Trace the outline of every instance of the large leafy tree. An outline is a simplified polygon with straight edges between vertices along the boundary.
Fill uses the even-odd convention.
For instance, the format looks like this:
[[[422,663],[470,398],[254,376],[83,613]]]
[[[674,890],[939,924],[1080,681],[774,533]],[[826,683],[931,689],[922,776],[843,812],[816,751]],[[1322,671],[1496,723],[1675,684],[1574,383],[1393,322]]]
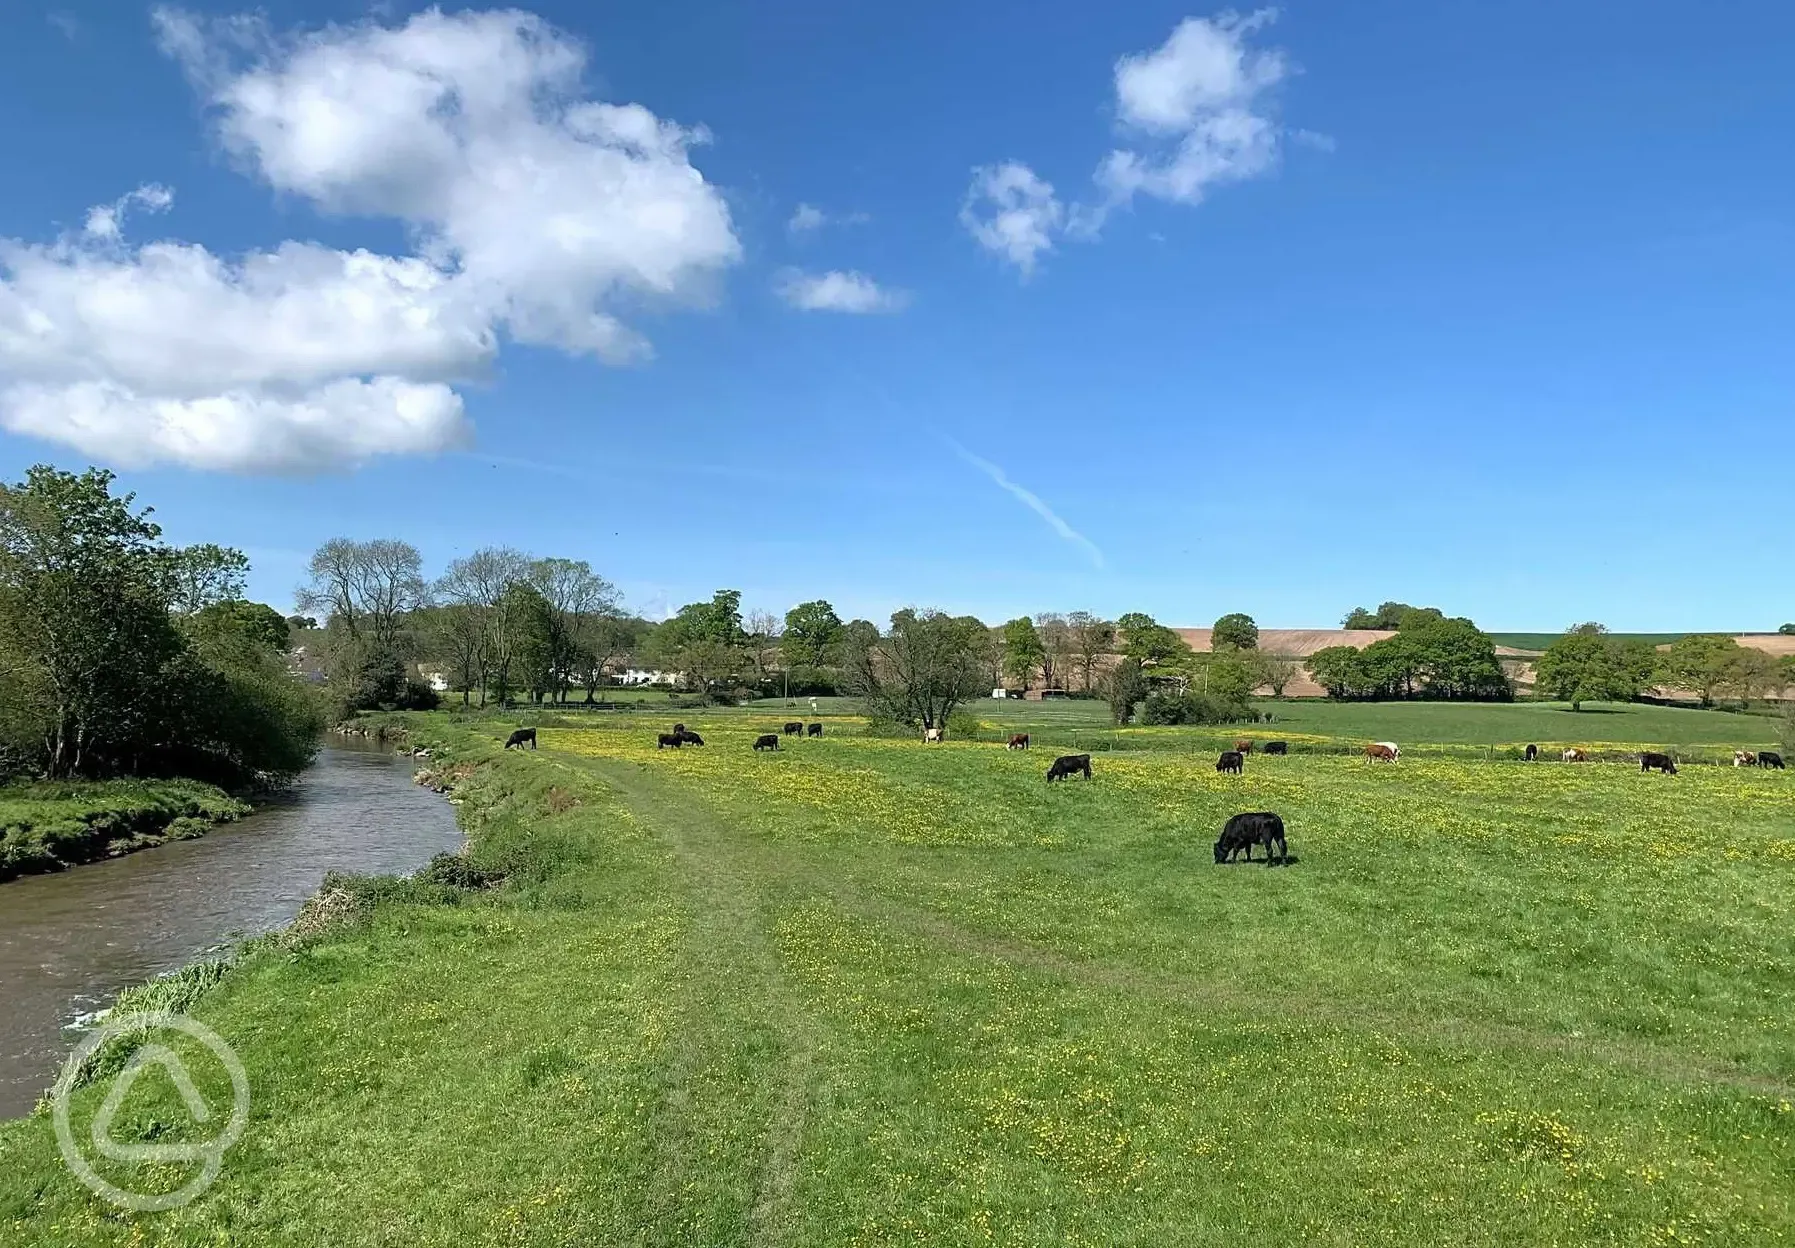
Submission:
[[[1003,666],[1006,677],[1021,684],[1024,690],[1030,687],[1034,672],[1045,662],[1046,652],[1034,622],[1027,617],[1019,617],[1002,625]]]
[[[1712,706],[1716,692],[1727,684],[1736,669],[1740,647],[1732,637],[1718,634],[1691,634],[1675,641],[1664,656],[1663,667],[1667,679],[1677,686],[1695,693],[1703,706]]]
[[[1149,694],[1140,659],[1125,656],[1110,672],[1105,683],[1105,691],[1113,722],[1120,727],[1132,722],[1136,706]]]
[[[1217,650],[1227,647],[1243,650],[1257,649],[1260,631],[1251,616],[1238,612],[1225,615],[1215,621],[1211,636],[1211,644]]]
[[[134,508],[135,495],[112,496],[112,473],[95,468],[78,475],[39,465],[30,469],[23,483],[0,487],[0,667],[8,698],[19,702],[12,720],[35,729],[51,777],[121,768],[142,748],[154,708],[166,699],[161,686],[164,670],[183,646],[168,612],[173,595],[172,561],[147,510]]]
[[[784,631],[779,640],[781,652],[789,667],[815,669],[826,665],[834,648],[842,638],[843,624],[830,602],[819,599],[794,606],[785,613]]]
[[[1783,686],[1783,668],[1776,658],[1761,650],[1750,646],[1740,646],[1729,667],[1723,686],[1738,697],[1742,707],[1748,707],[1753,700],[1777,691]]]
[[[616,614],[620,603],[615,586],[595,573],[587,561],[558,558],[532,559],[525,568],[524,580],[539,595],[547,609],[548,688],[562,701],[582,668],[596,621]]]
[[[51,776],[179,772],[234,784],[291,773],[309,760],[317,725],[316,711],[285,668],[286,622],[270,608],[219,595],[237,591],[246,563],[238,553],[217,547],[170,548],[132,494],[112,495],[113,474],[95,468],[78,475],[38,465],[18,484],[0,486],[0,729],[6,754]]]
[[[217,640],[231,644],[242,642],[251,644],[261,651],[283,656],[288,649],[291,627],[288,620],[269,605],[237,599],[214,602],[201,608],[183,621],[186,634],[198,642]]]
[[[1115,626],[1120,632],[1124,655],[1146,665],[1188,664],[1192,652],[1187,642],[1175,630],[1160,624],[1150,616],[1143,613],[1130,613],[1120,616]]]
[[[746,637],[740,609],[741,593],[736,590],[717,590],[709,601],[687,604],[655,630],[650,646],[660,662],[680,670],[689,688],[707,693],[711,687],[739,673],[747,663],[745,648]]]
[[[1327,647],[1308,657],[1310,675],[1336,699],[1402,699],[1418,697],[1463,700],[1507,700],[1513,697],[1512,686],[1496,654],[1493,641],[1467,619],[1437,619],[1424,614],[1410,626],[1359,651],[1351,646]]]
[[[1418,657],[1421,680],[1426,697],[1457,700],[1506,701],[1513,697],[1512,685],[1497,656],[1494,641],[1466,617],[1431,619],[1426,609],[1406,617],[1399,637],[1408,641]]]
[[[973,617],[955,617],[939,611],[907,608],[892,615],[889,629],[881,636],[851,624],[845,650],[844,680],[851,692],[861,695],[872,714],[923,727],[943,727],[957,706],[983,691],[990,635],[985,625]]]
[[[206,543],[171,552],[171,610],[182,615],[195,615],[211,605],[243,599],[250,563],[242,551]]]
[[[540,703],[557,687],[559,662],[562,654],[562,637],[554,607],[535,585],[524,579],[511,585],[505,596],[505,613],[514,632],[513,662],[510,674],[519,688],[528,692],[534,702]]]
[[[1329,697],[1339,700],[1348,700],[1367,696],[1367,678],[1359,649],[1349,645],[1340,645],[1320,649],[1309,655],[1306,663],[1311,679],[1325,690]]]
[[[1580,627],[1555,640],[1542,654],[1535,666],[1535,682],[1537,690],[1556,700],[1570,702],[1573,711],[1579,711],[1585,701],[1627,701],[1638,695],[1639,687],[1632,670],[1616,644],[1599,632],[1585,631]]]

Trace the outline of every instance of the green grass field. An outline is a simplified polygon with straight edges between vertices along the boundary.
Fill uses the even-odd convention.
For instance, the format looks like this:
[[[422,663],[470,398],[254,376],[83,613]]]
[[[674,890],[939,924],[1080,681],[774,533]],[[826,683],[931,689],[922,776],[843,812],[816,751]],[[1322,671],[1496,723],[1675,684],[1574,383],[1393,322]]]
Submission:
[[[1718,758],[1736,748],[1774,748],[1778,721],[1766,715],[1637,704],[1587,704],[1577,713],[1564,703],[1532,702],[1485,704],[1423,702],[1340,703],[1321,700],[1261,701],[1258,708],[1273,715],[1272,723],[1207,730],[1113,729],[1105,702],[1082,699],[1040,701],[979,699],[965,708],[988,726],[992,736],[1027,731],[1044,743],[1101,747],[1206,749],[1240,735],[1261,738],[1316,736],[1344,750],[1374,740],[1397,740],[1403,747],[1524,745],[1637,746],[1673,749],[1689,756]],[[725,713],[775,727],[780,720],[810,717],[808,698],[792,710],[773,700]],[[857,713],[858,705],[853,699],[818,699],[821,716]]]
[[[1488,634],[1497,645],[1529,650],[1542,650],[1563,636],[1563,632],[1508,632]],[[1664,645],[1672,643],[1689,634],[1683,633],[1614,633],[1609,635],[1617,640],[1634,641],[1647,641],[1654,645]]]
[[[205,832],[216,823],[236,820],[250,808],[213,786],[188,780],[114,780],[110,781],[29,782],[0,786],[0,882],[18,875],[55,870]]]
[[[1706,767],[1663,778],[1620,765],[1542,766],[1423,755],[1386,767],[1328,754],[1252,761],[1244,778],[1217,776],[1208,757],[1169,747],[1098,757],[1095,780],[1045,785],[1043,752],[862,738],[837,720],[826,737],[755,755],[750,714],[686,715],[708,747],[655,751],[656,718],[598,717],[543,731],[540,753],[499,755],[499,722],[421,721],[466,773],[457,794],[479,860],[512,872],[505,887],[448,905],[390,901],[292,949],[263,945],[194,1008],[242,1054],[254,1093],[250,1126],[210,1193],[172,1214],[122,1216],[89,1197],[63,1167],[44,1117],[0,1125],[0,1242],[11,1244],[579,1245],[1747,1245],[1787,1243],[1795,1224],[1795,940],[1795,775]],[[1227,814],[1280,810],[1299,862],[1277,869],[1213,865],[1210,845]],[[171,1087],[160,1087],[120,1112],[117,1137],[179,1141],[187,1127]],[[101,1100],[97,1085],[78,1098],[78,1134]]]

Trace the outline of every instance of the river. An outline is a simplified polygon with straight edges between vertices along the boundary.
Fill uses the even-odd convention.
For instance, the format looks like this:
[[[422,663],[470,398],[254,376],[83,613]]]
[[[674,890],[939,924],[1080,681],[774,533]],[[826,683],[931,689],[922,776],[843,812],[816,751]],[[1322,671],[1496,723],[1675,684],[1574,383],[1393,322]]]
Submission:
[[[225,943],[285,926],[330,870],[404,874],[463,842],[449,803],[412,782],[412,762],[385,749],[329,746],[292,789],[245,819],[209,834],[54,874],[29,876],[0,885],[0,1118],[26,1114],[50,1083],[77,1037],[66,1029],[81,1015],[109,1005],[120,990],[182,966]]]

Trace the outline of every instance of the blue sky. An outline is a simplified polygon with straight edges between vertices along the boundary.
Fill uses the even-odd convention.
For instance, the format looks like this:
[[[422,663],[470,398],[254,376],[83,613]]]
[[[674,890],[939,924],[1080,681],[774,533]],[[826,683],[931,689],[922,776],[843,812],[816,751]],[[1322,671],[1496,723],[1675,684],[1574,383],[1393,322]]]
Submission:
[[[1590,617],[1629,629],[1772,628],[1795,615],[1789,536],[1795,303],[1794,7],[1742,0],[1718,16],[1670,3],[1297,3],[1258,17],[1171,4],[783,5],[532,6],[539,27],[453,14],[428,27],[400,7],[269,3],[259,28],[205,5],[178,11],[70,0],[6,6],[0,66],[0,473],[13,480],[32,462],[116,466],[179,541],[227,541],[252,555],[255,595],[285,606],[311,548],[332,535],[408,537],[434,568],[489,543],[588,559],[650,614],[729,586],[773,611],[819,595],[873,619],[909,602],[1000,618],[1043,610],[1143,611],[1182,625],[1245,609],[1266,626],[1320,626],[1387,597],[1436,604],[1492,627],[1553,629]],[[368,69],[455,86],[459,149],[440,148],[441,98],[407,114]],[[531,170],[565,161],[552,189],[507,193],[508,161],[534,143]],[[535,58],[516,99],[476,100],[523,49]],[[354,107],[323,117],[306,92],[334,80]],[[345,299],[373,309],[369,328],[329,319]]]

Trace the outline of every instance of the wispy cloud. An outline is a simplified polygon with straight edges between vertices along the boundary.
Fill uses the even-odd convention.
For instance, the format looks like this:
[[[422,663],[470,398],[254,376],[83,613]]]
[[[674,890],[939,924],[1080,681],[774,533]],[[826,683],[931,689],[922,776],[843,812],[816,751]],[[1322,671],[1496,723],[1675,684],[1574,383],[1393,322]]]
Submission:
[[[910,301],[907,292],[882,288],[872,278],[857,272],[831,271],[821,274],[809,274],[796,270],[786,270],[776,279],[775,290],[792,307],[810,311],[829,311],[860,314],[901,311]]]
[[[848,226],[865,224],[871,219],[865,212],[830,213],[807,203],[800,203],[787,223],[788,232],[795,236],[811,233],[829,225]]]
[[[963,460],[986,475],[996,484],[1042,518],[1061,538],[1085,551],[1097,568],[1104,569],[1105,561],[1102,551],[1089,539],[1075,529],[1052,510],[1040,497],[1010,479],[1002,468],[972,453],[951,438],[944,438],[948,446]]]

